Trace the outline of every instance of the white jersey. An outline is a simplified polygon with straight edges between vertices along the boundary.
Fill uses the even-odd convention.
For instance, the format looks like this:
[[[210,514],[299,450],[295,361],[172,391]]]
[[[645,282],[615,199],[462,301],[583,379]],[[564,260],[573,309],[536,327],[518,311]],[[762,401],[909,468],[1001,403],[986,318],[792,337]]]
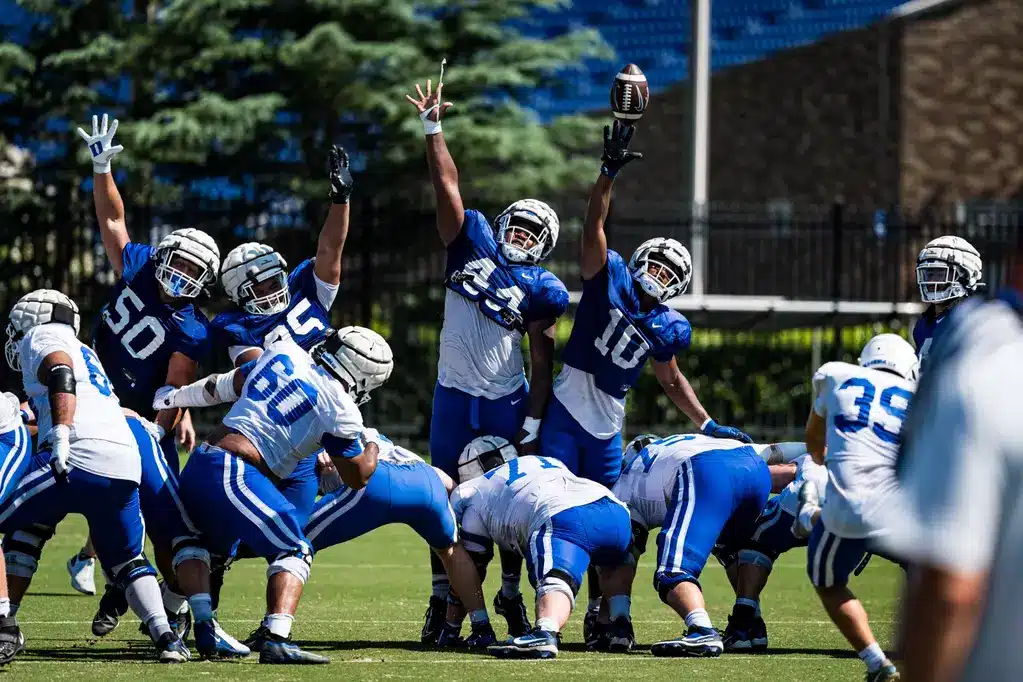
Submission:
[[[477,302],[471,301],[451,290],[446,288],[443,326],[441,330],[438,381],[443,386],[456,389],[474,396],[489,399],[497,399],[518,391],[525,381],[521,344],[523,336],[521,332],[504,328],[483,314]]]
[[[877,537],[886,534],[885,511],[897,499],[899,487],[895,467],[906,410],[915,390],[915,383],[888,372],[840,362],[830,362],[821,367],[813,378],[815,397],[813,410],[827,420],[826,463],[828,474],[827,499],[822,508],[822,519],[828,531],[845,538]]]
[[[680,465],[692,457],[703,452],[748,447],[740,441],[715,438],[698,434],[687,434],[671,436],[654,441],[624,464],[623,472],[613,488],[614,494],[628,506],[632,519],[648,529],[662,526],[672,498],[677,488],[677,477]]]
[[[140,482],[141,460],[135,440],[105,371],[93,350],[79,341],[72,327],[64,324],[43,324],[30,329],[19,344],[24,387],[36,415],[40,437],[45,439],[53,426],[47,386],[38,379],[38,371],[45,358],[56,352],[63,352],[71,358],[76,386],[76,409],[70,433],[69,466],[103,477]]]
[[[274,474],[282,478],[291,474],[299,461],[319,451],[325,434],[348,442],[356,440],[364,430],[362,417],[358,407],[339,381],[315,363],[310,355],[289,338],[283,338],[267,347],[246,379],[239,398],[224,419],[224,425],[241,433],[253,444]]]
[[[3,393],[0,397],[0,433],[6,433],[13,430],[22,424],[20,406],[20,402],[15,394],[9,393]]]
[[[785,487],[778,495],[776,504],[780,505],[783,511],[793,516],[798,515],[799,505],[799,495],[804,483],[810,481],[815,484],[820,494],[820,501],[822,505],[826,499],[826,490],[828,482],[828,476],[826,467],[816,464],[808,453],[794,460],[797,470],[794,480]]]
[[[395,444],[387,437],[377,432],[373,429],[367,429],[364,436],[367,442],[376,443],[378,450],[377,460],[400,465],[410,465],[420,463],[425,463],[425,460],[415,453],[401,446]],[[357,453],[362,451],[361,443],[356,442],[353,447],[357,448]]]
[[[607,488],[597,483],[573,475],[560,461],[538,456],[524,456],[512,460],[484,475],[461,484],[452,493],[451,501],[456,517],[464,531],[464,539],[471,550],[477,550],[473,536],[493,540],[499,547],[516,551],[525,556],[528,549],[528,540],[532,533],[558,513],[573,508],[585,505],[607,497],[621,504]]]

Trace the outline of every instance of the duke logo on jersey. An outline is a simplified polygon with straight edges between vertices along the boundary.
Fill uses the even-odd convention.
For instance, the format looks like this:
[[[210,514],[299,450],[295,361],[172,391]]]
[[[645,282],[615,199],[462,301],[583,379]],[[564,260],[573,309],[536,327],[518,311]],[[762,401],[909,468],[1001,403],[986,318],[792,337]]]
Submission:
[[[208,320],[192,302],[178,308],[163,302],[160,295],[161,287],[156,277],[157,261],[155,247],[129,242],[122,251],[123,273],[113,291],[110,302],[105,306],[95,327],[93,343],[100,360],[110,373],[110,381],[122,404],[147,417],[153,417],[152,399],[157,390],[166,384],[168,367],[172,354],[179,352],[198,363],[207,360],[209,349]]]
[[[313,259],[307,259],[291,272],[288,278],[290,302],[286,309],[278,313],[267,315],[259,315],[240,310],[232,310],[217,315],[212,322],[214,337],[217,347],[227,347],[232,362],[248,349],[260,349],[288,337],[306,351],[322,340],[331,323],[329,311],[339,287],[320,281],[315,275]]]

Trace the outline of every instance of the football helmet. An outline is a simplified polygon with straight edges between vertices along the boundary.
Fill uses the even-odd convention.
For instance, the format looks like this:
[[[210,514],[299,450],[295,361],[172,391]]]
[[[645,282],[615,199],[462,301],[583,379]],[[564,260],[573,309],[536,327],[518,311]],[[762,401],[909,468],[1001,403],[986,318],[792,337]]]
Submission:
[[[234,303],[249,313],[257,315],[270,315],[286,310],[290,304],[290,292],[287,279],[287,262],[279,253],[268,245],[257,243],[245,243],[231,250],[224,260],[221,272],[222,283],[227,294]]]
[[[913,347],[903,338],[895,334],[885,333],[876,336],[869,340],[862,350],[858,360],[859,365],[866,368],[878,369],[891,371],[905,379],[915,382],[918,378],[919,362]]]
[[[212,237],[199,229],[186,228],[173,231],[159,242],[156,252],[156,270],[155,277],[167,294],[176,298],[196,298],[209,286],[215,283],[220,266],[220,255],[218,247]]]
[[[979,284],[982,274],[982,262],[979,252],[965,239],[954,236],[943,236],[929,242],[919,253],[916,268],[918,284],[922,300],[927,303],[939,303],[966,297],[973,293]]]
[[[653,238],[642,243],[635,251],[629,261],[628,268],[633,278],[645,292],[662,303],[685,292],[690,282],[692,274],[692,259],[687,249],[676,240],[667,238]]]
[[[349,395],[360,405],[368,401],[370,392],[384,383],[393,371],[393,354],[386,340],[376,332],[365,327],[349,326],[338,330],[327,330],[326,339],[312,349],[311,354],[315,361],[348,388]]]
[[[7,338],[5,346],[5,353],[8,364],[14,371],[20,371],[20,341],[29,330],[39,325],[55,323],[70,325],[77,335],[80,330],[80,318],[78,306],[66,295],[58,291],[46,289],[40,289],[25,295],[15,304],[10,314],[10,321],[7,327]]]
[[[513,203],[497,216],[495,223],[495,236],[501,250],[507,260],[513,263],[527,263],[536,264],[546,259],[555,246],[559,235],[560,223],[554,210],[546,203],[533,199],[522,199]],[[524,244],[516,244],[515,239],[523,231],[532,238]]]
[[[651,434],[642,434],[630,440],[623,453],[623,467],[651,443],[659,438],[655,435]]]
[[[473,439],[460,453],[457,465],[457,471],[460,483],[474,479],[518,457],[515,447],[506,439],[496,436],[483,436]]]

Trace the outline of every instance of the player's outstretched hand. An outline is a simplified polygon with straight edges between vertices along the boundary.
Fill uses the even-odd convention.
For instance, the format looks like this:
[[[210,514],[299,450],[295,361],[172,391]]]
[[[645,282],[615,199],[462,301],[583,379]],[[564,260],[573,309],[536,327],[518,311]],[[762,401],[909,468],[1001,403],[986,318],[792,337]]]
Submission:
[[[432,89],[432,81],[428,79],[425,94],[418,82],[415,86],[417,97],[407,94],[405,99],[415,106],[424,125],[424,130],[427,136],[441,131],[440,122],[445,112],[452,106],[451,102],[441,102],[441,95],[443,84],[439,82],[435,93]]]
[[[703,434],[711,437],[718,438],[738,440],[744,443],[752,443],[752,438],[742,431],[734,427],[720,425],[711,418],[701,430]]]
[[[350,170],[349,156],[342,146],[333,145],[329,151],[328,170],[331,184],[330,197],[333,204],[347,204],[353,191],[354,183]]]
[[[603,149],[601,173],[613,179],[623,167],[635,159],[643,159],[643,153],[629,151],[629,146],[635,131],[633,126],[616,119],[612,126],[604,126],[604,145]]]
[[[118,127],[118,120],[114,119],[108,128],[108,114],[103,114],[101,127],[96,115],[92,116],[92,134],[90,135],[80,127],[77,130],[78,134],[87,144],[93,160],[94,172],[98,174],[111,173],[111,159],[123,150],[122,145],[113,145],[112,141]]]

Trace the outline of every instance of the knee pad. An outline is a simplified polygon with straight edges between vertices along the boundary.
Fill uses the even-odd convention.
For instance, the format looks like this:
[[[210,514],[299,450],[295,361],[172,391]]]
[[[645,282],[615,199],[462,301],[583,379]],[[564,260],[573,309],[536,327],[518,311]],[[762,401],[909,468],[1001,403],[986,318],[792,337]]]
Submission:
[[[766,569],[769,573],[773,567],[773,560],[765,554],[756,550],[745,549],[740,551],[738,557],[739,565],[754,565]]]
[[[632,533],[632,540],[629,554],[633,559],[632,564],[638,563],[639,558],[645,553],[649,536],[649,530],[644,526],[633,519],[631,523]]]
[[[187,537],[185,538],[175,538],[172,548],[174,552],[172,566],[176,572],[180,564],[186,561],[195,560],[201,561],[210,570],[212,563],[210,553],[206,548],[202,546],[198,539],[193,537]]]
[[[114,576],[114,582],[122,589],[127,590],[130,585],[141,578],[148,576],[156,577],[157,573],[155,569],[148,560],[144,553],[143,553],[124,563],[113,567],[111,571]]]
[[[304,546],[298,549],[279,554],[268,566],[266,575],[269,580],[276,573],[286,572],[292,574],[305,584],[310,574],[313,555],[310,548]]]
[[[542,578],[536,589],[536,596],[538,600],[547,593],[558,592],[565,594],[569,598],[573,608],[575,604],[575,599],[579,586],[573,578],[565,572],[555,568]]]
[[[702,587],[696,577],[687,571],[676,573],[658,572],[655,573],[653,581],[661,601],[667,604],[667,595],[678,585],[685,582],[689,582],[695,584],[702,592]]]
[[[31,579],[38,568],[38,564],[43,546],[54,535],[54,529],[40,524],[33,524],[23,529],[20,529],[10,534],[4,539],[3,547],[7,565],[7,573],[21,578]]]

